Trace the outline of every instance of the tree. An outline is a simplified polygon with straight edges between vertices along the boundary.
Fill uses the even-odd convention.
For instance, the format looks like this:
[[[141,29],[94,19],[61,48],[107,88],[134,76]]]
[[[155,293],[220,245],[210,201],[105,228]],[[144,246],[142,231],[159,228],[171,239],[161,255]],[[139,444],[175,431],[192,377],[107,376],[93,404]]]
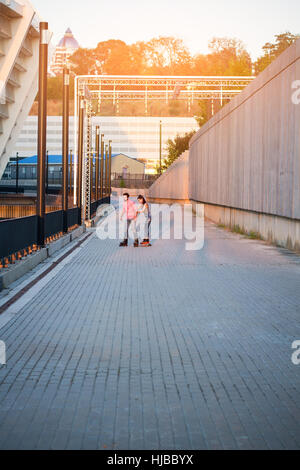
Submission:
[[[120,40],[108,40],[110,41],[99,42],[94,52],[97,63],[100,68],[100,73],[115,75],[128,75],[141,73],[141,67],[142,57],[140,53],[140,47],[136,45],[131,46]]]
[[[83,75],[96,74],[98,73],[94,49],[80,48],[79,47],[69,59],[70,63],[70,69],[77,75]]]
[[[281,34],[275,35],[276,40],[275,43],[266,43],[263,47],[264,54],[258,58],[254,65],[255,69],[255,73],[256,75],[263,71],[266,67],[270,65],[278,56],[298,39],[300,38],[300,35],[296,35],[289,32],[286,32]]]
[[[188,50],[185,46],[182,40],[171,37],[161,37],[157,38],[154,38],[144,44],[143,52],[145,57],[145,61],[148,73],[156,75],[163,74],[175,75],[178,74],[188,74],[191,68],[191,56]]]
[[[140,41],[130,45],[120,40],[113,39],[106,41],[99,42],[96,48],[92,49],[79,48],[71,57],[72,69],[76,74],[117,74],[129,75],[134,74],[149,75],[251,75],[251,60],[242,42],[236,39],[224,38],[213,38],[209,45],[211,52],[207,55],[197,55],[193,58],[181,39],[167,36],[150,39],[147,43]]]
[[[192,131],[188,133],[183,134],[185,135],[181,137],[178,133],[176,136],[173,140],[171,139],[168,140],[166,149],[168,153],[168,155],[166,159],[162,162],[162,169],[163,171],[167,169],[184,151],[188,150],[189,146],[189,142],[195,133],[195,131]]]
[[[247,75],[247,76],[252,74],[252,64],[250,55],[246,50],[243,42],[234,38],[218,38],[214,37],[209,43],[210,54],[207,55],[208,73],[210,75],[240,76]]]
[[[198,103],[198,114],[195,118],[199,126],[200,127],[201,127],[208,121],[210,117],[208,111],[208,104],[206,100],[200,100]]]

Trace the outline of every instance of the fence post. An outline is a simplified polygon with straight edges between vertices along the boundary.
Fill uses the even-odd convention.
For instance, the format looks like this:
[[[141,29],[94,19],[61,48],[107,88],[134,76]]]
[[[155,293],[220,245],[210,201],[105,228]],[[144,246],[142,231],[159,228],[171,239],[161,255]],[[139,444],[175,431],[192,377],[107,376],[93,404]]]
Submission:
[[[69,70],[66,68],[64,68],[63,73],[63,176],[63,227],[63,232],[66,233],[68,232],[68,174],[69,161],[68,163],[69,155]]]
[[[47,119],[47,79],[48,57],[48,22],[40,22],[40,32],[39,55],[39,92],[38,115],[38,157],[37,180],[37,208],[36,212],[38,217],[38,228],[37,241],[40,246],[44,246],[45,234],[45,170]]]

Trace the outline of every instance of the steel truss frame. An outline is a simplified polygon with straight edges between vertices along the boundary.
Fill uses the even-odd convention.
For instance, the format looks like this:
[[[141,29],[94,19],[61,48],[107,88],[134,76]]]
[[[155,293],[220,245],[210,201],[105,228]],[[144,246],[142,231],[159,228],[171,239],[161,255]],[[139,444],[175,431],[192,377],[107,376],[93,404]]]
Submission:
[[[86,105],[85,132],[85,147],[83,162],[83,199],[82,203],[84,220],[90,220],[91,187],[91,177],[92,179],[91,170],[91,161],[93,157],[92,144],[92,105],[90,100],[86,100]]]
[[[85,217],[89,217],[91,195],[90,190],[90,164],[92,156],[92,133],[91,122],[93,101],[97,101],[97,112],[101,113],[101,105],[103,101],[111,100],[116,107],[117,115],[119,111],[119,102],[127,100],[145,101],[145,114],[148,114],[148,100],[163,100],[167,103],[173,99],[187,101],[189,111],[194,100],[211,100],[212,114],[214,109],[214,100],[220,100],[221,106],[225,100],[229,100],[238,94],[256,78],[252,76],[135,76],[113,75],[84,75],[75,77],[75,89],[74,132],[75,182],[76,182],[78,156],[77,151],[77,136],[79,97],[83,96],[86,101],[86,117],[84,126],[85,142],[83,177],[83,208]],[[74,191],[74,201],[76,201],[77,193],[77,188],[75,183]]]

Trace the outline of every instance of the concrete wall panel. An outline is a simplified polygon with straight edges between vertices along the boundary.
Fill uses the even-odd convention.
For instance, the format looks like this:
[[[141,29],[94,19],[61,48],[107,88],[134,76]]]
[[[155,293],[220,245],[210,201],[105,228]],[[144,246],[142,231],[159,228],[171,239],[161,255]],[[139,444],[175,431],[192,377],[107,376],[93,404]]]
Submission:
[[[297,41],[252,82],[241,94],[236,97],[199,130],[190,143],[190,163],[189,174],[190,178],[189,195],[190,199],[233,208],[296,219],[300,219],[299,177],[300,161],[300,144],[299,140],[300,118],[300,105],[295,105],[292,101],[292,82],[300,78],[300,41]]]

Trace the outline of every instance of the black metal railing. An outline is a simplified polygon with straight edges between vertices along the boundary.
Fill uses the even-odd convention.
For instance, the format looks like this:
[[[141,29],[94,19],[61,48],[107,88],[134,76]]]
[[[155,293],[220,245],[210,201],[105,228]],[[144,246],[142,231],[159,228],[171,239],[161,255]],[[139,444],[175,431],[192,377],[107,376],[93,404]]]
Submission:
[[[93,201],[91,204],[91,217],[93,217],[96,213],[98,207],[102,204],[109,204],[110,202],[110,197],[108,196],[97,201]]]
[[[9,256],[37,243],[37,215],[32,216],[5,220],[0,221],[0,258],[3,258]]]
[[[30,248],[29,253],[33,246],[37,248],[38,242],[38,215],[32,215],[32,216],[0,220],[0,264],[5,266],[7,263],[2,261],[7,258],[8,264],[12,261],[17,259],[21,252]],[[63,216],[64,212],[61,210],[50,212],[45,214],[45,242],[58,234],[63,234]],[[81,223],[80,209],[76,207],[67,210],[67,225],[68,229],[75,227]],[[108,196],[91,203],[91,216],[94,216],[99,205],[110,202],[110,197]]]
[[[58,211],[50,212],[46,214],[45,215],[45,238],[51,237],[51,236],[56,234],[62,232],[63,228],[63,212],[64,211],[60,210]]]
[[[67,223],[69,228],[74,226],[79,223],[78,222],[80,214],[80,209],[76,207],[75,208],[69,209],[67,213]]]

